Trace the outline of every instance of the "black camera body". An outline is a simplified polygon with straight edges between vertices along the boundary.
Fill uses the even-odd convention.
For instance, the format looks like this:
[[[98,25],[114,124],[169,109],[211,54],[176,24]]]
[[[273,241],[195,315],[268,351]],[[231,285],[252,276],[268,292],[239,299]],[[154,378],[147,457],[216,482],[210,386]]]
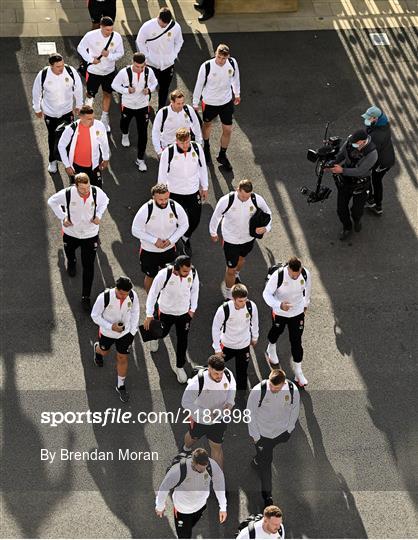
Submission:
[[[311,190],[305,186],[300,188],[300,192],[307,197],[307,202],[310,203],[322,202],[329,198],[332,191],[330,188],[321,185],[325,167],[326,168],[332,168],[335,164],[335,158],[339,151],[342,139],[335,136],[327,138],[329,123],[327,123],[324,138],[324,145],[317,150],[309,149],[307,153],[307,159],[311,162],[316,164],[315,171],[317,178],[317,184],[315,190]]]

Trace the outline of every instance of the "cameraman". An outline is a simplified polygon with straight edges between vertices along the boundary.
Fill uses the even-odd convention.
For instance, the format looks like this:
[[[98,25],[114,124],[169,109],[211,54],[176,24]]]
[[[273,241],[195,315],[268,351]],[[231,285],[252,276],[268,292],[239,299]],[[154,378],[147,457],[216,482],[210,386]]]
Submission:
[[[365,130],[358,130],[348,137],[335,158],[333,166],[324,170],[330,171],[334,176],[338,192],[337,211],[338,216],[343,225],[343,229],[340,234],[340,240],[343,241],[347,239],[351,233],[353,227],[352,218],[354,222],[354,230],[358,233],[361,229],[361,219],[370,186],[370,180],[371,170],[379,157],[375,146],[370,137]],[[351,199],[353,199],[350,218],[349,204]]]

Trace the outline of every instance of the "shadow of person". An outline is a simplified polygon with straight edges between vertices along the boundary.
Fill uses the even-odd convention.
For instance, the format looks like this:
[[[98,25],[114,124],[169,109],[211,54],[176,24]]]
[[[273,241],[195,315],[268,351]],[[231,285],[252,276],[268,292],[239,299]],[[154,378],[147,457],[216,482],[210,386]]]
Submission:
[[[16,384],[15,367],[16,357],[11,353],[5,353],[4,358],[4,386],[1,392],[3,427],[2,461],[0,483],[6,509],[14,518],[21,529],[23,538],[38,538],[42,535],[40,530],[44,520],[53,514],[54,510],[72,489],[73,474],[71,461],[66,461],[59,473],[52,478],[52,466],[41,460],[41,451],[46,445],[32,418],[40,418],[41,409],[47,409],[48,398],[45,393],[31,392],[19,393]],[[73,447],[74,439],[72,432],[67,432],[66,446],[70,451]]]

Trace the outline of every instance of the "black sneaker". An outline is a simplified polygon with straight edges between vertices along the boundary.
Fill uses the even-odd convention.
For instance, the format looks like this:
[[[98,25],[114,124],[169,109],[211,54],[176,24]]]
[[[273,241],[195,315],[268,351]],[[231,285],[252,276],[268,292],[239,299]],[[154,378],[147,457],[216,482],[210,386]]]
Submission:
[[[126,387],[125,385],[118,387],[117,385],[115,388],[119,395],[121,401],[125,403],[129,401],[129,395],[127,391],[126,392]]]
[[[272,496],[263,496],[264,506],[265,507],[270,506],[274,504]]]
[[[362,225],[360,221],[355,221],[354,224],[354,228],[355,232],[360,232],[362,228]]]
[[[183,239],[183,251],[186,256],[191,257],[192,257],[192,249],[191,244],[189,239],[185,241]]]
[[[96,352],[96,347],[98,347],[99,343],[100,342],[95,342],[93,345],[94,356],[93,359],[94,363],[99,367],[103,367],[104,363],[103,358],[104,357]]]
[[[374,207],[369,207],[369,210],[373,213],[378,216],[381,216],[383,213],[382,207],[377,205],[374,205]]]
[[[258,472],[259,470],[259,464],[256,462],[255,458],[253,458],[250,463],[251,468]]]
[[[232,171],[233,170],[232,166],[230,162],[225,154],[223,155],[219,154],[217,157],[217,161],[228,171]]]
[[[76,275],[76,262],[75,260],[72,264],[68,263],[67,268],[67,274],[71,277],[75,277]]]
[[[83,296],[81,300],[82,307],[85,312],[90,312],[91,310],[91,304],[90,297],[84,296]]]
[[[365,202],[365,207],[368,208],[374,208],[375,206],[375,202],[372,196],[371,198],[367,199],[366,204]]]
[[[339,238],[341,241],[345,241],[351,234],[351,229],[343,229],[340,234],[339,237]]]
[[[206,147],[204,147],[204,153],[207,166],[208,165],[212,164],[212,160],[210,151],[210,147],[208,146]]]

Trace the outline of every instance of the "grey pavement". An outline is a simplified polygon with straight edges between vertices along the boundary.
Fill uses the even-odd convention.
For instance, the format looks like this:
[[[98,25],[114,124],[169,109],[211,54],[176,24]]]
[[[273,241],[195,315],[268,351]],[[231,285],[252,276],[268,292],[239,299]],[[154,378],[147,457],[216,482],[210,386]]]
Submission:
[[[177,70],[177,83],[190,96],[199,64],[211,55],[218,42],[228,42],[241,67],[243,102],[236,112],[236,125],[229,153],[234,174],[210,167],[210,193],[194,243],[194,261],[202,279],[201,298],[190,336],[190,362],[203,364],[211,351],[210,320],[222,299],[220,288],[224,264],[221,248],[211,245],[206,229],[216,200],[243,178],[250,178],[274,211],[274,231],[257,244],[241,274],[261,312],[261,336],[250,366],[251,385],[268,372],[262,355],[270,318],[261,296],[267,266],[296,252],[312,272],[313,296],[304,334],[306,374],[310,388],[303,393],[300,423],[289,443],[276,450],[274,465],[274,498],[284,511],[287,535],[296,538],[417,537],[417,394],[415,390],[417,337],[417,135],[417,76],[416,33],[405,28],[387,29],[391,47],[372,47],[367,32],[361,28],[344,30],[187,35]],[[183,424],[114,425],[108,426],[73,424],[53,428],[41,423],[41,411],[78,411],[122,408],[132,412],[177,410],[183,392],[168,364],[173,361],[173,337],[154,355],[136,338],[128,379],[131,401],[123,407],[115,394],[113,359],[99,372],[92,362],[91,347],[97,328],[79,308],[80,278],[67,278],[58,222],[46,206],[46,198],[68,183],[63,169],[52,178],[47,174],[46,127],[32,115],[30,97],[33,79],[46,60],[36,54],[36,38],[4,38],[1,42],[2,104],[1,118],[2,162],[2,404],[2,534],[7,537],[173,538],[173,520],[154,517],[153,495],[186,429]],[[331,134],[346,135],[361,125],[360,113],[377,101],[392,120],[398,161],[385,179],[384,216],[365,215],[363,231],[346,244],[339,243],[335,188],[329,201],[310,207],[298,191],[301,185],[315,186],[313,167],[305,158],[307,148],[320,146],[325,122],[332,121]],[[93,297],[122,273],[130,275],[145,305],[136,242],[129,230],[136,210],[147,198],[157,176],[157,162],[151,148],[148,154],[149,172],[141,175],[134,166],[135,148],[121,149],[117,105],[112,105],[111,171],[105,175],[105,189],[112,200],[102,226]],[[216,500],[212,499],[195,533],[203,538],[232,538],[239,521],[259,508],[258,482],[248,465],[253,451],[243,422],[228,428],[225,445],[230,517],[224,527],[217,524]],[[55,462],[51,466],[40,460],[40,448],[58,449],[62,447],[77,450],[128,448],[159,453],[159,461]],[[68,62],[77,65],[76,37],[52,37]],[[279,350],[285,369],[290,368],[290,350],[284,335]],[[125,38],[126,63],[134,41]]]

